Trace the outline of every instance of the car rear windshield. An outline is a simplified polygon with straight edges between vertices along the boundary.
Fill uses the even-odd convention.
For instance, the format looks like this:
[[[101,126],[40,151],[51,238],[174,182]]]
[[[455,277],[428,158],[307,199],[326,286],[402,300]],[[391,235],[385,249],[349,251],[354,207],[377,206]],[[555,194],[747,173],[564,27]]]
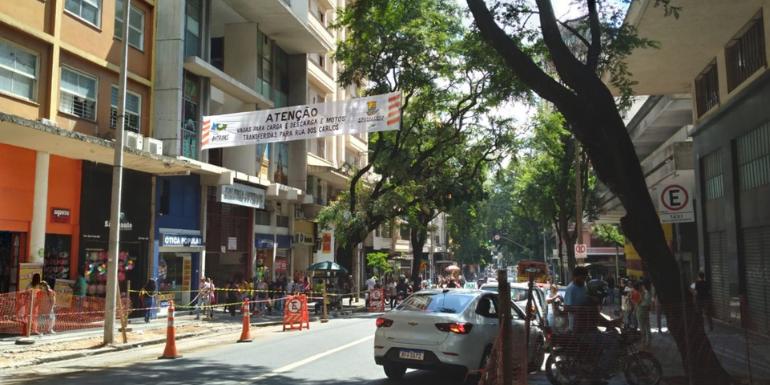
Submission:
[[[447,293],[428,293],[422,294],[418,293],[409,297],[397,307],[398,310],[417,311],[440,313],[458,313],[464,310],[468,304],[472,301],[475,295],[446,292]]]

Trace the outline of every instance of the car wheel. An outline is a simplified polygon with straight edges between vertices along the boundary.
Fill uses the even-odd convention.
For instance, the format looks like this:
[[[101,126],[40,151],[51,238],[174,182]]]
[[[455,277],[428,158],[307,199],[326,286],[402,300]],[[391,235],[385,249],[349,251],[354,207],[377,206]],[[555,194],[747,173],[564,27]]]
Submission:
[[[401,380],[406,372],[406,367],[396,364],[384,364],[383,368],[386,375],[388,379],[393,380]]]

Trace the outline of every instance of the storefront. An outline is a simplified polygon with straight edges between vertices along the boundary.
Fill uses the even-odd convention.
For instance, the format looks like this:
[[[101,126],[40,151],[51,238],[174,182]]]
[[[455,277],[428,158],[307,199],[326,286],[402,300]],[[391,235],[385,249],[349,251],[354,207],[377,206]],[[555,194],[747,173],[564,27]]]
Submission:
[[[252,221],[254,209],[265,209],[265,189],[260,187],[236,183],[235,184],[208,188],[207,198],[206,247],[205,275],[213,279],[217,287],[221,287],[231,280],[241,281],[245,279],[250,279],[251,271],[254,265],[252,259]]]
[[[290,264],[292,241],[290,236],[286,235],[274,235],[272,234],[254,233],[256,255],[255,274],[258,280],[267,279],[271,280],[277,277],[286,276],[290,276]]]
[[[312,256],[315,246],[315,223],[303,219],[299,219],[294,221],[294,238],[292,244],[292,261],[291,265],[292,275],[295,281],[307,274],[306,269],[312,262]]]
[[[192,298],[191,292],[199,288],[201,252],[204,248],[203,239],[200,229],[200,178],[194,175],[190,176],[156,177],[156,189],[155,238],[153,250],[153,277],[157,278],[158,289],[163,292],[171,292],[176,303],[188,304]]]
[[[29,240],[31,227],[34,196],[34,183],[36,171],[36,151],[0,144],[0,293],[19,290],[19,263],[30,262]],[[74,267],[77,262],[78,238],[80,223],[81,161],[51,155],[49,163],[45,246],[39,258],[44,264],[42,276],[54,285],[56,279],[74,278],[76,274]]]
[[[83,162],[81,218],[80,264],[79,271],[83,272],[88,283],[88,295],[101,296],[105,295],[106,287],[110,215],[110,202],[112,178],[112,167],[89,162]],[[125,291],[130,283],[132,290],[142,287],[148,279],[148,270],[151,260],[148,255],[149,249],[151,189],[151,175],[124,169],[120,221],[120,237],[118,281],[121,292]],[[137,296],[132,295],[134,307],[140,305]]]

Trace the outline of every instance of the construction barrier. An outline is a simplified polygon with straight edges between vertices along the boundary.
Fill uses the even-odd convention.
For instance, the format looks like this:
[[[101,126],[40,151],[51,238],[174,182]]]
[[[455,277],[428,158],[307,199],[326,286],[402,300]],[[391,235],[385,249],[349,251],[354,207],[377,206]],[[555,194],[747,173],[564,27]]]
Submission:
[[[283,331],[287,330],[287,324],[289,330],[294,330],[296,325],[298,325],[298,330],[302,330],[304,324],[308,330],[309,328],[309,321],[307,295],[301,294],[300,295],[290,296],[286,298],[286,303],[284,308]]]
[[[42,291],[33,289],[24,291],[5,293],[0,294],[0,335],[14,335],[41,334],[103,327],[105,301],[104,297],[84,296],[72,296],[64,299],[54,298]],[[122,296],[121,300],[124,312],[129,313],[135,310],[128,298]],[[122,316],[119,311],[116,317]]]
[[[369,291],[369,297],[368,312],[385,312],[385,300],[384,289],[373,289]]]

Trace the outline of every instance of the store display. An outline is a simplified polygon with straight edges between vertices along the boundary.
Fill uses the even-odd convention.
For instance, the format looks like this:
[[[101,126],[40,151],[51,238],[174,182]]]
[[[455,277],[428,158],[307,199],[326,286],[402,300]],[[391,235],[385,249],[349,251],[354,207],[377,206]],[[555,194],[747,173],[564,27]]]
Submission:
[[[108,255],[106,251],[89,251],[86,260],[87,264],[86,266],[85,277],[88,283],[88,295],[105,295],[106,290],[105,286],[107,279]],[[133,270],[136,264],[136,257],[130,257],[126,251],[119,252],[118,277],[119,282],[125,281],[127,272]]]

